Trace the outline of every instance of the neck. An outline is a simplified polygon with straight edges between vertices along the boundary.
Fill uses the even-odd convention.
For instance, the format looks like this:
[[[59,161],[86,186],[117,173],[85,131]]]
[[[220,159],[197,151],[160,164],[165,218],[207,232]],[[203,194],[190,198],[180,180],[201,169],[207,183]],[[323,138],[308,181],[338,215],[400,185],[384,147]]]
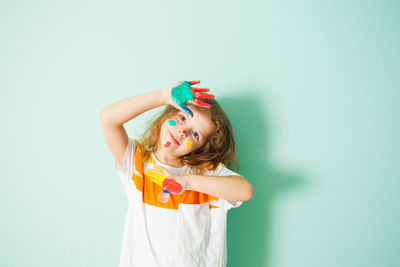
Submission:
[[[154,153],[154,154],[158,161],[159,161],[164,164],[166,164],[172,167],[176,167],[178,168],[184,166],[184,165],[180,159],[170,155],[167,151],[161,148],[158,148]]]

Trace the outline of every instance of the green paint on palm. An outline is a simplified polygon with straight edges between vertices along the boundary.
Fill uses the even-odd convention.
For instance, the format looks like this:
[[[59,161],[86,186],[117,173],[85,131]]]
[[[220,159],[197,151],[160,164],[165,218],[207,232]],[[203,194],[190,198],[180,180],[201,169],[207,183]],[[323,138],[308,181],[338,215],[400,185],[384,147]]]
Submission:
[[[177,86],[171,89],[171,97],[173,101],[179,105],[181,104],[182,105],[186,104],[188,101],[192,101],[194,99],[193,96],[191,89],[190,84],[188,81],[184,81],[184,82]]]

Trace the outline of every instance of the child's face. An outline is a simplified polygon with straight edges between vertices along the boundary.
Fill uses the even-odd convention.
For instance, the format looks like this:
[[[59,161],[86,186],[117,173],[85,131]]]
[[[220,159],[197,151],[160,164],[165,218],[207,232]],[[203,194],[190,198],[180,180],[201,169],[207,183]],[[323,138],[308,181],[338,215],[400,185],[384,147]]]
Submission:
[[[171,118],[164,121],[161,127],[159,148],[164,151],[175,157],[180,157],[196,150],[204,144],[208,136],[214,131],[214,126],[208,114],[203,111],[195,105],[189,105],[193,113],[193,117],[182,111],[180,111]]]

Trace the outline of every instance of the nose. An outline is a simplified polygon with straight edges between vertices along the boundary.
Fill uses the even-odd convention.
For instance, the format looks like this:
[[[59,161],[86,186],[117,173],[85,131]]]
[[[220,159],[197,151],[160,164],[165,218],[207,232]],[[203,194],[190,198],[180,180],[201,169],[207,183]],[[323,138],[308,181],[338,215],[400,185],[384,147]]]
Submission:
[[[179,135],[183,137],[187,136],[186,135],[186,130],[185,130],[181,128],[179,128]]]

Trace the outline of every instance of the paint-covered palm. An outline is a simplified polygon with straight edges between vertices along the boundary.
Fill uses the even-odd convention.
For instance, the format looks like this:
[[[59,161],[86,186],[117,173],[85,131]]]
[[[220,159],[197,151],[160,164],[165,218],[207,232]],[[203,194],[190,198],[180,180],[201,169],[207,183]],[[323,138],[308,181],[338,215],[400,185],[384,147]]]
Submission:
[[[172,177],[168,176],[168,177],[164,179],[162,184],[163,188],[163,189],[160,193],[159,191],[158,199],[161,203],[165,203],[168,202],[169,198],[170,198],[169,193],[176,194],[182,194],[186,191],[186,187],[187,181],[177,176],[176,177]]]
[[[168,192],[170,192],[174,194],[182,194],[185,190],[186,192],[187,181],[184,179],[178,176],[173,177],[169,176],[167,178],[163,180],[163,188]]]
[[[161,186],[163,190],[159,193],[158,198],[160,202],[165,203],[169,200],[169,193],[176,194],[182,194],[186,191],[188,184],[187,176],[183,176],[173,175],[170,174],[164,169],[159,166],[155,165],[153,169],[150,169],[145,172],[145,178]]]
[[[205,92],[209,92],[209,88],[204,88],[190,87],[192,85],[200,83],[200,81],[183,81],[171,89],[171,97],[172,101],[178,105],[181,109],[190,115],[193,116],[192,112],[189,108],[185,106],[188,102],[203,107],[210,108],[210,105],[198,99],[207,99],[214,98],[214,96],[210,94],[202,93]]]
[[[184,104],[189,101],[192,101],[194,98],[191,89],[190,82],[186,81],[183,81],[180,85],[173,87],[171,91],[171,96],[172,100],[178,104]]]

